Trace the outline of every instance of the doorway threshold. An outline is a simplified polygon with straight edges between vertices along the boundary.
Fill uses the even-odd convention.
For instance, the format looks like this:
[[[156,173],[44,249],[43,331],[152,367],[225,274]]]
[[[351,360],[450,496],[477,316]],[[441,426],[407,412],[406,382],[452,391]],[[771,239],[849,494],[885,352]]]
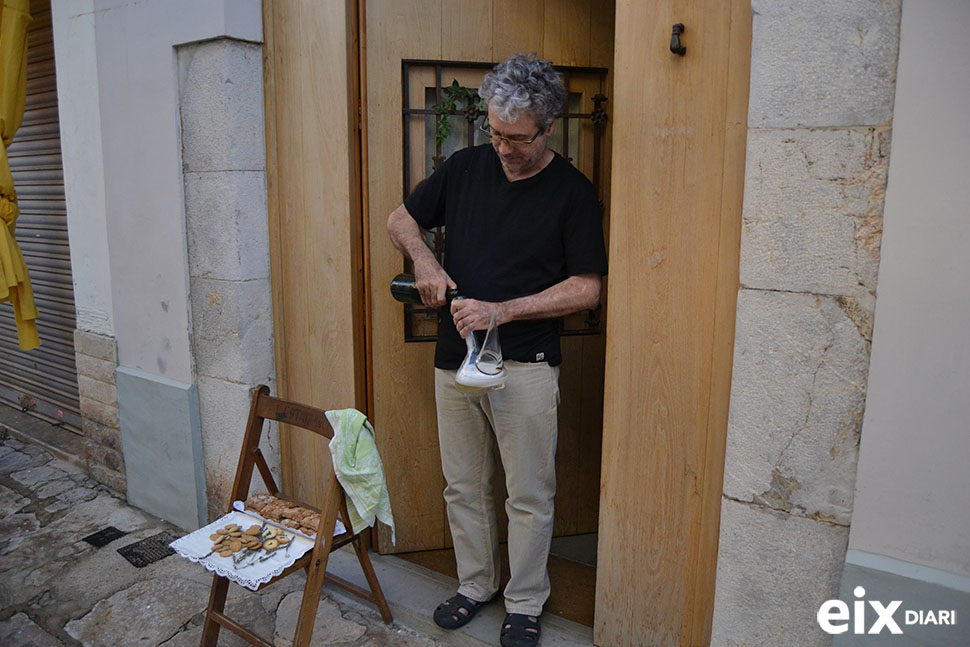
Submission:
[[[440,628],[431,619],[436,606],[454,594],[457,588],[457,580],[391,555],[381,555],[371,552],[370,557],[394,617],[396,623],[443,645],[459,647],[493,647],[497,642],[505,612],[501,602],[492,603],[479,612],[475,620],[459,630],[451,631]],[[593,647],[593,628],[546,613],[542,619],[542,633],[541,644],[545,647]],[[367,589],[367,585],[353,551],[346,547],[332,553],[326,571]],[[377,615],[377,608],[325,582],[327,594],[363,613]]]

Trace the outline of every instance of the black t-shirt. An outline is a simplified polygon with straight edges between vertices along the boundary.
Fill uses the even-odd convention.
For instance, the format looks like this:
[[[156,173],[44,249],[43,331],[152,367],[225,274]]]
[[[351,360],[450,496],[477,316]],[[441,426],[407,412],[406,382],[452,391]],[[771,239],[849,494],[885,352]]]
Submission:
[[[444,268],[465,297],[494,302],[535,294],[573,275],[607,272],[600,208],[595,190],[587,178],[559,154],[537,175],[513,183],[506,178],[499,157],[489,143],[455,152],[433,175],[415,189],[404,204],[410,214],[424,229],[445,225]],[[557,319],[513,321],[498,327],[504,359],[524,362],[548,361],[553,367],[561,363]],[[466,344],[458,334],[448,307],[441,307],[439,313],[435,367],[457,370],[466,354]]]

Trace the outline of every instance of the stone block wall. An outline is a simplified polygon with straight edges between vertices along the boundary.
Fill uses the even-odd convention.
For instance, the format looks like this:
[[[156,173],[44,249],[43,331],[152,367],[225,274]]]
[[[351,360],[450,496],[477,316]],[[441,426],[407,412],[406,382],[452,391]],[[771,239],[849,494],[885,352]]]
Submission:
[[[118,400],[116,383],[117,351],[114,337],[81,330],[75,330],[75,352],[82,422],[84,457],[88,472],[97,480],[119,494],[124,495],[126,491],[126,479],[119,424]]]
[[[859,438],[865,402],[889,152],[901,5],[900,0],[753,0],[753,39],[738,306],[723,497],[712,645],[828,645],[832,639],[818,627],[814,615],[824,600],[837,597],[851,520]]]
[[[224,38],[179,46],[178,55],[183,172],[192,326],[194,368],[198,391],[209,518],[222,514],[228,502],[250,402],[250,387],[262,383],[275,385],[275,367],[266,186],[266,158],[263,101],[262,53],[260,44]],[[278,479],[279,451],[277,437],[264,435],[262,450]]]

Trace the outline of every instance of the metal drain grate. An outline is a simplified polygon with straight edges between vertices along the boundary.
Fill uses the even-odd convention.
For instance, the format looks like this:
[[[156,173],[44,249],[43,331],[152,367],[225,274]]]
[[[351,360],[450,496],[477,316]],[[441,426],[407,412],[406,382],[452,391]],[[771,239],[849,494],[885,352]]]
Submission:
[[[97,548],[101,548],[115,540],[128,534],[127,532],[118,529],[112,526],[109,526],[103,529],[81,539]]]
[[[161,532],[157,534],[120,548],[116,551],[137,568],[142,568],[175,552],[167,545],[176,539],[166,532]]]

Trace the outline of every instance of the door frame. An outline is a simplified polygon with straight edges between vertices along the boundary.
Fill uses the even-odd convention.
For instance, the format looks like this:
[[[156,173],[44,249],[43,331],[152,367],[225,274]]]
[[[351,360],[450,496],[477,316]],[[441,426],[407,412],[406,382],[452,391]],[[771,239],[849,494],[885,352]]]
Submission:
[[[299,5],[293,0],[263,0],[268,198],[278,394],[324,408],[353,406],[369,414],[373,407],[370,297],[367,278],[370,272],[367,179],[367,99],[359,89],[366,86],[365,0]],[[647,626],[659,644],[708,644],[710,637],[733,344],[733,330],[738,284],[739,239],[751,39],[751,9],[748,0],[731,0],[729,14],[731,48],[726,63],[727,116],[719,217],[721,225],[714,264],[717,282],[708,305],[716,321],[707,338],[713,353],[705,379],[708,386],[706,425],[701,429],[684,429],[683,447],[701,448],[662,466],[670,473],[694,469],[694,475],[663,491],[668,504],[690,506],[691,529],[673,540],[689,557],[673,566],[653,563],[652,547],[641,541],[616,548],[604,535],[639,515],[636,497],[619,497],[624,475],[609,472],[614,460],[604,440],[610,435],[625,454],[649,456],[657,437],[642,433],[614,413],[605,413],[598,581],[595,634],[597,644],[628,645],[630,632]],[[619,85],[633,82],[629,73],[620,78],[620,64],[641,72],[658,54],[649,48],[670,38],[668,23],[689,21],[688,53],[703,52],[703,16],[682,18],[705,3],[699,1],[653,22],[643,17],[654,8],[619,2],[617,8],[613,103],[611,113],[635,115],[644,107],[625,100]],[[295,446],[284,429],[281,444],[285,482],[306,468],[322,449]],[[607,337],[606,384],[609,389],[630,377],[618,374],[618,359],[624,352],[619,317],[614,317]],[[647,595],[633,595],[631,591],[613,590],[606,571],[633,573],[652,586]],[[612,214],[631,207],[621,195],[633,177],[618,172],[618,147],[613,146]],[[329,351],[310,367],[305,358],[323,342]],[[293,494],[312,500],[314,483],[299,485]],[[300,27],[295,31],[276,34],[281,17]],[[663,582],[678,582],[678,596],[663,596]],[[325,246],[306,249],[306,240],[313,235]],[[686,196],[666,195],[664,201],[674,206]],[[299,294],[294,285],[313,286],[312,294]],[[661,148],[643,153],[657,159],[665,154]],[[293,130],[304,114],[309,128]],[[313,206],[327,203],[326,219]],[[667,53],[660,64],[678,65]],[[648,376],[651,359],[645,354],[644,374]],[[310,66],[309,61],[328,61],[330,66]],[[314,80],[326,76],[326,91]],[[635,398],[610,405],[635,405]],[[302,12],[303,19],[294,20],[293,12]],[[310,90],[296,91],[301,82]],[[293,259],[295,248],[304,256]],[[653,528],[662,535],[669,529]]]

